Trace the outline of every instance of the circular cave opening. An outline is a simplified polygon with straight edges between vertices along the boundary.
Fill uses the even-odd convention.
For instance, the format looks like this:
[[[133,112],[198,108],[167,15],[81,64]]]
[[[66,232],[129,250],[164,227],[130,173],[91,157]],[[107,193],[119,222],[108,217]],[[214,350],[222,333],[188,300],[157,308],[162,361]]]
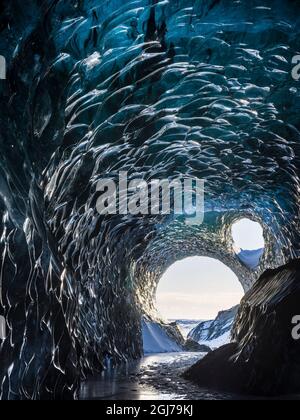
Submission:
[[[230,341],[230,331],[241,300],[244,295],[244,290],[237,277],[231,269],[217,259],[206,257],[189,257],[175,263],[165,272],[160,281],[156,293],[156,307],[162,318],[166,321],[176,323],[185,338],[189,338],[202,344],[206,344],[212,347],[218,347]]]
[[[254,221],[247,218],[242,218],[234,223],[232,226],[232,235],[233,245],[234,251],[241,262],[249,268],[251,269],[255,269],[259,266],[261,258],[264,252],[265,246],[264,233],[263,228],[260,223]]]

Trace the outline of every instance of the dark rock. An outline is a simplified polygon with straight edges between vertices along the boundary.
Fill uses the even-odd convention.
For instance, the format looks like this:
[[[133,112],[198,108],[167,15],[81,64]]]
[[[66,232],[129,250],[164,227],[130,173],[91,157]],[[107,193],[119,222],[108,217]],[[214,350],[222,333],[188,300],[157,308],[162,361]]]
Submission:
[[[212,351],[210,347],[205,345],[202,345],[195,341],[191,339],[189,339],[185,342],[184,346],[184,350],[194,352],[199,352],[208,353]]]
[[[270,270],[263,274],[259,280],[245,296],[242,301],[233,332],[234,343],[225,346],[209,354],[185,373],[185,377],[195,382],[201,386],[225,391],[242,393],[260,396],[273,396],[300,393],[300,341],[294,340],[292,336],[292,318],[299,313],[300,289],[300,262],[297,260],[275,270]]]
[[[172,322],[167,324],[166,323],[162,324],[162,325],[166,332],[170,337],[172,339],[180,346],[184,346],[185,341],[180,329],[176,322]]]
[[[198,384],[200,387],[223,391],[225,390],[229,392],[243,392],[243,388],[244,380],[246,377],[240,365],[235,363],[232,359],[232,356],[238,351],[238,345],[235,343],[230,343],[208,354],[205,358],[201,360],[184,373],[184,378],[192,381]]]

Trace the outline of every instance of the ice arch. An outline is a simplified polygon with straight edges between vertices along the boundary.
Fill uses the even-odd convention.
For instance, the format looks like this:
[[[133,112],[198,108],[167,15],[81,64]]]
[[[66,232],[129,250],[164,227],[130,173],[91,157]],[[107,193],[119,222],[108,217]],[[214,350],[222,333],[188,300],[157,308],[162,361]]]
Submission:
[[[142,354],[140,323],[142,315],[156,317],[153,296],[162,273],[178,259],[198,255],[218,258],[236,273],[245,291],[250,289],[265,269],[279,266],[299,256],[299,175],[300,171],[299,92],[290,73],[291,52],[300,50],[298,2],[266,0],[242,1],[188,0],[180,1],[138,0],[86,1],[49,0],[30,3],[17,0],[4,3],[1,19],[1,50],[6,52],[8,80],[1,83],[1,162],[0,166],[1,254],[1,312],[7,323],[7,339],[1,344],[0,393],[2,399],[57,398],[75,398],[81,376],[101,370],[108,357],[117,363]],[[195,176],[206,179],[206,202],[205,223],[200,226],[186,226],[184,219],[172,217],[100,217],[95,210],[97,180],[104,176],[117,177],[120,170],[130,171],[132,178],[137,173],[146,179],[185,176]],[[265,251],[258,267],[250,269],[237,258],[232,246],[231,229],[233,222],[241,217],[249,217],[259,221],[265,232]]]

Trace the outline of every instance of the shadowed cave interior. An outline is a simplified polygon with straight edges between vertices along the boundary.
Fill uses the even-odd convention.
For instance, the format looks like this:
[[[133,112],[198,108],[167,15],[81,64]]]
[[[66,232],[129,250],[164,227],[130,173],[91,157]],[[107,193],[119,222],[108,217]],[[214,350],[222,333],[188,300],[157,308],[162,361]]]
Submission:
[[[201,385],[234,390],[261,395],[300,392],[300,361],[299,342],[291,340],[289,324],[299,305],[299,232],[300,152],[299,87],[290,75],[292,58],[300,49],[299,3],[295,1],[159,0],[65,0],[23,1],[1,3],[1,51],[6,51],[9,78],[1,83],[1,135],[0,190],[1,228],[0,315],[6,319],[6,339],[0,341],[0,394],[2,399],[76,399],[80,380],[90,373],[101,372],[107,360],[118,363],[142,356],[141,316],[158,319],[153,299],[158,282],[165,270],[178,260],[192,256],[206,256],[220,260],[236,274],[246,292],[233,331],[235,343],[222,354],[214,353],[203,363],[226,367],[227,374],[209,384],[201,366],[188,375]],[[97,181],[105,176],[117,178],[120,170],[129,172],[130,179],[173,179],[181,176],[205,179],[205,219],[202,225],[187,225],[184,216],[100,216],[96,211]],[[264,232],[265,248],[256,268],[247,267],[234,250],[231,230],[234,223],[244,217],[261,224]]]

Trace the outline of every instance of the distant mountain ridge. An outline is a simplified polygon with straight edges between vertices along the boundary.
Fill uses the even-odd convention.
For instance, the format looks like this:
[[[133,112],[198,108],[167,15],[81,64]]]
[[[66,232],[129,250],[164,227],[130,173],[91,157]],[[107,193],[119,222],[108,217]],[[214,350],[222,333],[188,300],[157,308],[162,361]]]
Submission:
[[[230,309],[219,312],[215,320],[205,321],[200,322],[188,335],[188,338],[193,340],[201,344],[209,345],[212,348],[216,348],[228,343],[231,341],[231,331],[233,323],[238,311],[239,306],[238,305]]]
[[[185,338],[187,338],[189,333],[196,327],[198,326],[200,322],[203,322],[203,320],[199,320],[183,319],[173,319],[175,320],[170,320],[170,322],[176,322],[176,323],[180,329],[180,330]]]

